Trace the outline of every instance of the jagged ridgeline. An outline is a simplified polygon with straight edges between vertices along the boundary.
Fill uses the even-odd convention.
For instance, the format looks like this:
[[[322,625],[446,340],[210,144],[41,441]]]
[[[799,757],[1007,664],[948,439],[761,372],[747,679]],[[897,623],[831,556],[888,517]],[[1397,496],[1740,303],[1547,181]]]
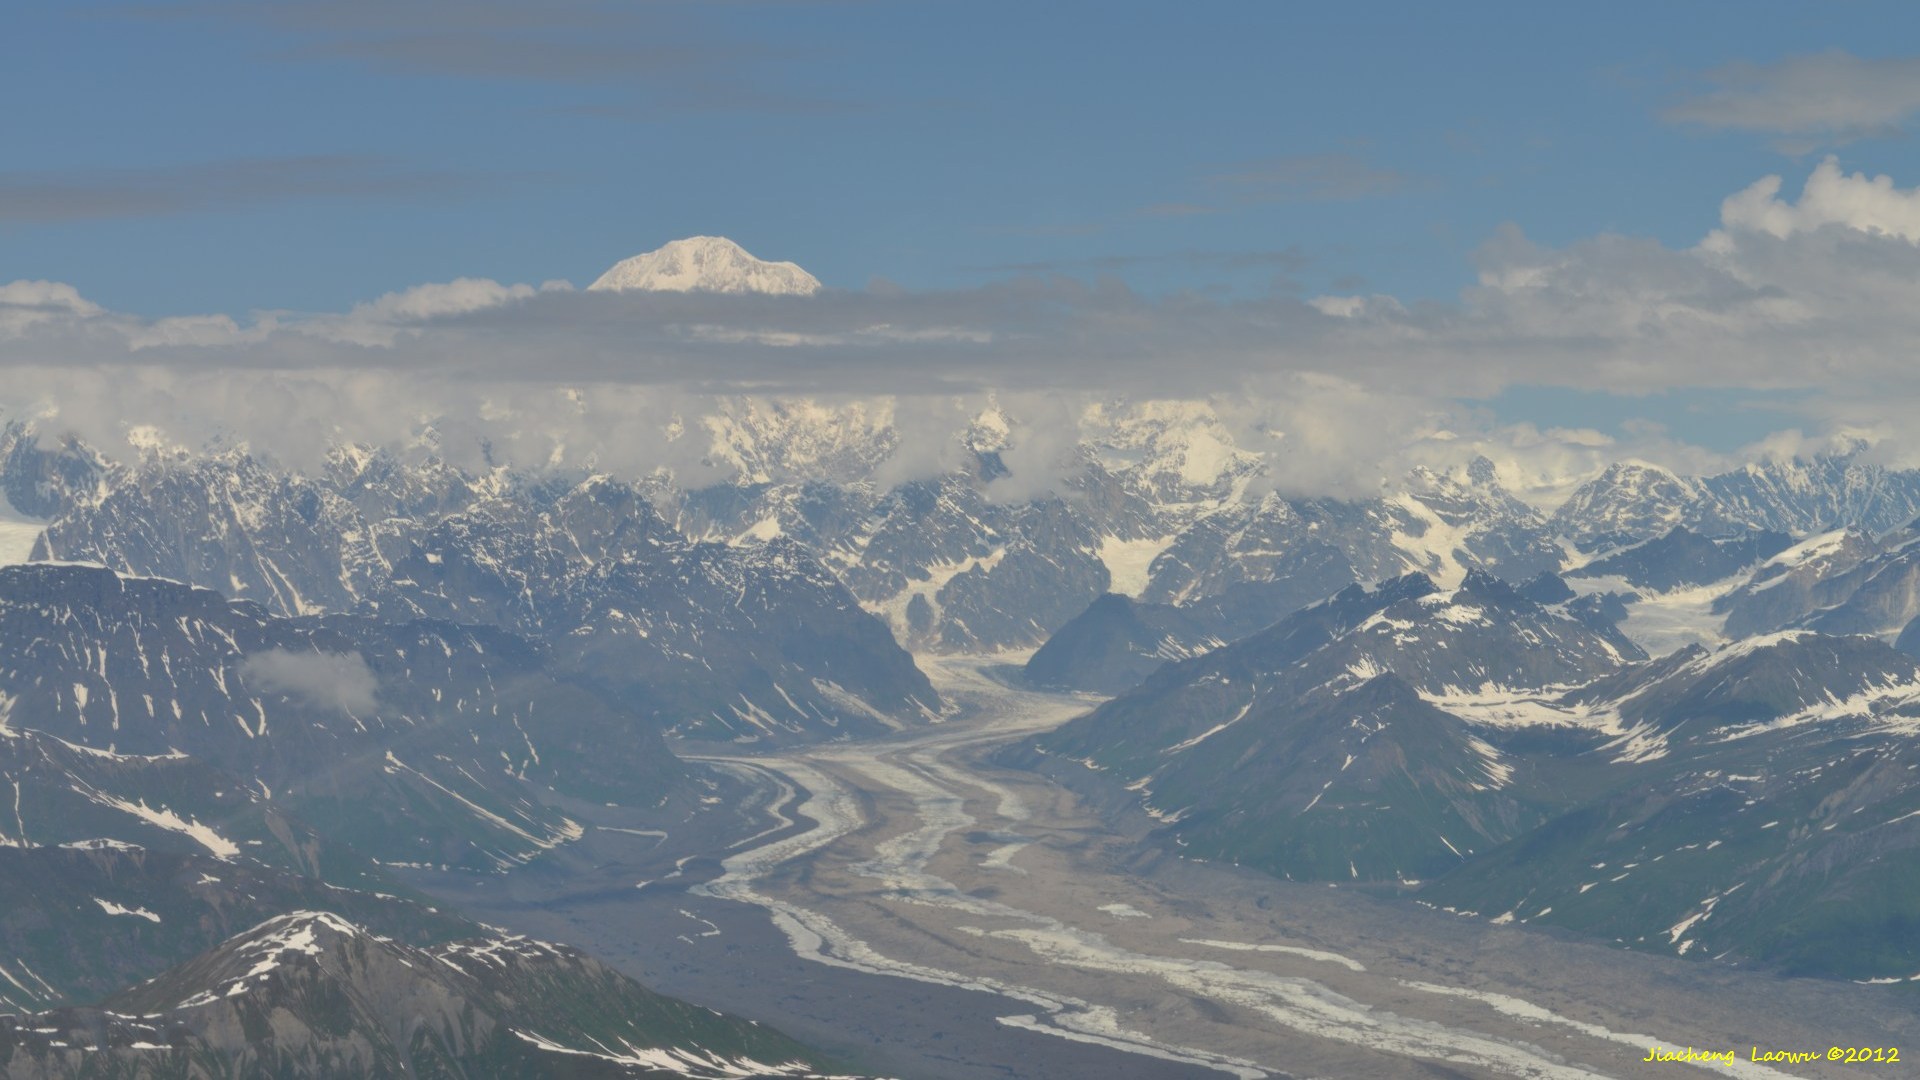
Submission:
[[[350,889],[248,858],[154,849],[104,837],[54,846],[0,848],[0,987],[0,1011],[29,1011],[99,1001],[272,918],[298,910],[328,911],[394,940],[422,946],[474,936],[481,928],[432,904],[383,890],[409,891],[388,881]]]
[[[1493,577],[1474,572],[1457,591],[1442,591],[1424,575],[1409,575],[1368,590],[1354,586],[1239,642],[1160,669],[1137,689],[1035,741],[1036,750],[1084,763],[1128,786],[1192,854],[1256,865],[1296,879],[1421,881],[1458,863],[1462,853],[1503,841],[1540,822],[1550,804],[1550,781],[1427,700],[1495,680],[1547,686],[1585,681],[1645,655],[1616,631],[1533,601]]]
[[[425,947],[406,944],[326,912],[297,912],[269,920],[96,1006],[0,1018],[0,1065],[9,1078],[222,1076],[484,1076],[625,1078],[680,1077],[696,1080],[820,1076],[824,1063],[817,1053],[767,1028],[654,994],[575,949],[494,933]]]
[[[436,462],[404,466],[385,454],[340,453],[318,478],[283,472],[241,452],[177,460],[150,457],[136,466],[101,466],[93,490],[67,493],[64,511],[47,525],[37,556],[99,563],[124,573],[173,579],[255,602],[272,615],[357,614],[389,622],[424,619],[503,629],[542,645],[556,674],[588,685],[667,729],[704,737],[785,740],[877,733],[937,715],[941,702],[910,657],[817,559],[792,540],[745,546],[689,542],[665,524],[634,487],[604,478],[565,483],[499,476],[474,477]]]
[[[725,398],[686,425],[724,481],[690,489],[659,473],[637,482],[506,469],[472,473],[440,461],[341,447],[323,467],[291,472],[244,453],[186,454],[154,451],[109,463],[86,447],[9,428],[5,480],[16,508],[51,517],[42,553],[201,584],[286,614],[374,605],[494,624],[557,643],[586,621],[612,643],[603,654],[645,667],[655,705],[675,723],[704,722],[711,732],[780,737],[789,724],[815,734],[827,718],[861,727],[938,708],[906,659],[872,637],[860,608],[881,618],[896,640],[917,650],[970,651],[1037,647],[1105,592],[1201,612],[1206,634],[1230,641],[1343,586],[1422,571],[1449,583],[1473,567],[1517,583],[1681,526],[1712,541],[1762,529],[1799,536],[1850,526],[1876,537],[1920,515],[1920,473],[1869,464],[1857,453],[1766,463],[1707,478],[1682,477],[1645,464],[1618,464],[1585,483],[1552,512],[1516,498],[1484,458],[1447,473],[1416,469],[1385,495],[1347,499],[1251,494],[1276,465],[1235,446],[1230,430],[1203,403],[1106,403],[1077,417],[1079,444],[1048,484],[1010,475],[1003,458],[1014,437],[1009,417],[989,405],[960,437],[956,464],[904,482],[890,479],[910,421],[887,404]],[[813,610],[811,632],[841,664],[829,671],[754,613],[728,613],[742,586],[765,589],[773,610]],[[746,694],[715,702],[708,670],[689,662],[688,620],[717,624],[700,643],[737,642],[721,682]],[[672,613],[650,616],[634,602],[641,582],[674,582],[691,559],[687,602]],[[685,251],[671,260],[682,269],[730,265],[731,256]],[[725,551],[694,554],[690,540],[721,544]],[[610,658],[592,676],[622,681]],[[769,565],[761,558],[790,540],[788,554]],[[628,681],[637,702],[650,692]]]
[[[1894,942],[1916,914],[1902,868],[1920,822],[1905,768],[1919,593],[1912,585],[1920,476],[1840,455],[1692,479],[1634,463],[1606,469],[1552,512],[1515,498],[1484,459],[1454,472],[1417,471],[1382,495],[1348,500],[1251,493],[1269,464],[1239,449],[1204,405],[1109,405],[1080,417],[1080,446],[1057,484],[1010,494],[1008,418],[988,408],[965,434],[958,464],[927,477],[880,481],[902,435],[886,408],[736,399],[692,425],[731,480],[688,491],[671,481],[456,466],[349,446],[303,472],[236,450],[189,454],[151,449],[115,463],[80,444],[7,428],[3,480],[13,511],[46,519],[37,555],[101,565],[35,565],[0,571],[0,690],[9,700],[0,767],[4,851],[86,917],[60,923],[64,952],[19,951],[20,1008],[83,1000],[290,909],[328,909],[409,946],[438,946],[447,928],[394,894],[381,863],[511,870],[581,836],[584,803],[697,814],[706,792],[668,751],[662,734],[763,743],[881,736],[935,719],[945,707],[902,644],[930,652],[1038,647],[1026,673],[1035,684],[1118,696],[1025,750],[1027,760],[1151,813],[1176,849],[1294,878],[1371,885],[1477,917],[1550,924],[1661,951],[1752,959],[1861,979],[1910,976],[1920,957]],[[733,253],[713,244],[633,269],[658,281],[738,277]],[[34,906],[27,903],[7,933],[28,941]],[[363,897],[328,904],[322,880]]]

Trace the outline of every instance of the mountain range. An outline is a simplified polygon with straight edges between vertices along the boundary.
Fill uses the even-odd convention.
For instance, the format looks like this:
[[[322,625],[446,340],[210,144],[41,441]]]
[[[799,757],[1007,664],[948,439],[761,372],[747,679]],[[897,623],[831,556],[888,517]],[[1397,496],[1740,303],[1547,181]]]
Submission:
[[[1361,497],[1288,494],[1279,463],[1242,448],[1206,403],[1111,401],[1078,414],[1052,483],[1031,484],[1006,411],[990,401],[937,465],[901,471],[910,418],[891,403],[731,397],[679,422],[705,446],[703,478],[455,464],[428,438],[407,449],[340,445],[304,469],[234,445],[186,450],[147,441],[119,458],[34,419],[0,428],[7,528],[32,535],[30,559],[0,569],[0,1008],[0,1059],[8,1076],[332,1075],[796,1076],[836,1067],[821,1054],[751,1023],[660,997],[582,953],[485,928],[404,886],[406,868],[481,876],[552,867],[603,822],[648,834],[714,819],[744,795],[738,778],[688,758],[911,734],[954,715],[920,663],[939,654],[1000,654],[1028,685],[1091,695],[1086,714],[1000,752],[1145,822],[1151,839],[1182,855],[1393,896],[1469,918],[1558,928],[1631,948],[1859,980],[1915,979],[1920,766],[1920,472],[1874,465],[1864,449],[1696,476],[1616,462],[1548,508],[1519,497],[1487,458],[1412,471]],[[761,262],[720,238],[692,238],[614,266],[595,290],[774,295],[802,305],[822,287],[797,266]]]

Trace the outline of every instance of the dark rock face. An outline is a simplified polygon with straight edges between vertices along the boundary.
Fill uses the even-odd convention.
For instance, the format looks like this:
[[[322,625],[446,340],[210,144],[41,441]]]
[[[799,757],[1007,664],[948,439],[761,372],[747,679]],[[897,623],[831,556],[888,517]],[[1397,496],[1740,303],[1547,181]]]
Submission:
[[[1085,762],[1134,793],[1184,854],[1256,867],[1295,880],[1416,883],[1457,866],[1463,857],[1517,835],[1543,819],[1546,802],[1534,788],[1537,781],[1451,716],[1427,703],[1408,683],[1389,673],[1296,697],[1270,681],[1218,678],[1190,688],[1176,699],[1181,707],[1202,709],[1211,724],[1173,743],[1174,732],[1152,731],[1141,723],[1144,708],[1126,698],[1039,741],[1043,754]]]
[[[1478,691],[1491,683],[1543,688],[1583,683],[1645,656],[1618,635],[1534,602],[1493,576],[1473,571],[1456,591],[1442,592],[1424,575],[1407,575],[1370,590],[1354,586],[1241,641],[1157,670],[1138,687],[1035,742],[1042,755],[1085,761],[1136,793],[1185,851],[1262,867],[1297,879],[1419,881],[1457,865],[1465,855],[1511,838],[1542,820],[1553,800],[1522,760],[1509,757],[1470,725],[1430,703],[1427,697]]]
[[[1876,540],[1852,530],[1815,536],[1777,555],[1758,568],[1748,583],[1718,600],[1715,610],[1726,614],[1726,633],[1738,637],[1803,626],[1832,634],[1868,634],[1892,640],[1920,613],[1920,547],[1910,529]]]
[[[1113,694],[1130,689],[1167,661],[1187,659],[1225,643],[1205,630],[1197,617],[1172,605],[1142,604],[1116,594],[1105,594],[1054,634],[1025,664],[1024,675],[1035,686]]]
[[[967,474],[905,484],[875,499],[866,514],[836,539],[828,561],[863,602],[888,612],[896,633],[915,647],[955,651],[985,651],[1041,641],[1110,587],[1110,575],[1098,557],[1102,525],[1085,507],[1054,496],[1019,505],[994,502],[991,485]]]
[[[297,910],[329,911],[406,944],[427,945],[478,935],[482,929],[469,921],[384,891],[401,888],[392,882],[373,883],[370,890],[342,888],[303,874],[268,866],[252,858],[221,858],[206,852],[165,851],[109,840],[86,840],[58,846],[0,847],[0,946],[8,950],[7,968],[23,980],[26,990],[7,984],[0,994],[0,1010],[28,1011],[97,1002],[274,917]]]
[[[1851,529],[1810,538],[1774,556],[1760,566],[1745,584],[1717,600],[1714,611],[1725,615],[1725,632],[1736,638],[1788,628],[1814,612],[1839,605],[1858,588],[1866,573],[1857,571],[1884,552],[1884,545],[1858,530]]]
[[[1765,529],[1722,538],[1709,538],[1683,527],[1677,527],[1658,537],[1601,558],[1568,573],[1569,577],[1621,577],[1637,588],[1663,592],[1690,585],[1702,585],[1720,581],[1757,565],[1792,546],[1792,537]]]
[[[813,1052],[762,1028],[650,993],[575,951],[496,935],[405,896],[380,863],[431,864],[488,872],[527,862],[583,834],[560,801],[610,801],[684,819],[713,787],[691,779],[643,715],[561,671],[552,648],[499,627],[361,613],[288,616],[173,580],[129,577],[95,566],[29,564],[0,570],[0,778],[13,792],[0,834],[0,939],[11,972],[0,1008],[27,1015],[0,1017],[0,1074],[31,1077],[233,1075],[810,1076]],[[743,588],[734,602],[750,618],[767,610]]]

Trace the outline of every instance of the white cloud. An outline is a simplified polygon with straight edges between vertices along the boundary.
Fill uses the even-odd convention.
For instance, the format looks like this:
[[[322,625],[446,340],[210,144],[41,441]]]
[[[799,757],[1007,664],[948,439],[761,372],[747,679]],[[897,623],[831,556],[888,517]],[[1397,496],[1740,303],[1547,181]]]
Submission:
[[[430,425],[440,453],[460,462],[595,467],[636,476],[667,467],[688,482],[802,464],[727,461],[703,421],[743,400],[808,399],[830,410],[867,402],[864,424],[891,417],[900,441],[859,450],[891,482],[954,466],[961,434],[994,393],[1012,419],[1003,496],[1046,490],[1059,479],[1081,409],[1107,398],[1210,401],[1237,443],[1283,464],[1270,481],[1295,492],[1365,492],[1410,464],[1487,453],[1522,486],[1542,484],[1604,454],[1690,461],[1685,432],[1631,431],[1614,447],[1580,430],[1504,427],[1460,404],[1518,384],[1635,394],[1682,388],[1760,388],[1807,393],[1807,411],[1781,422],[1903,433],[1888,405],[1920,394],[1912,346],[1920,330],[1920,192],[1822,161],[1794,199],[1769,177],[1726,199],[1718,225],[1692,248],[1610,233],[1551,248],[1504,226],[1476,252],[1477,280],[1453,303],[1403,304],[1391,296],[1213,300],[1193,295],[1143,296],[1117,283],[1025,278],[955,292],[832,291],[811,298],[583,293],[566,287],[464,279],[391,293],[337,314],[144,318],[108,311],[65,284],[26,281],[0,287],[0,398],[10,407],[50,402],[60,424],[100,445],[130,449],[128,429],[145,424],[188,446],[217,434],[304,464],[340,440],[407,447]],[[855,450],[821,443],[817,457],[845,462]]]
[[[272,694],[283,694],[309,704],[329,708],[338,708],[356,714],[369,714],[377,707],[378,681],[362,656],[357,653],[300,652],[281,649],[271,649],[246,657],[241,666],[241,674],[253,688]]]
[[[263,340],[274,329],[270,320],[245,329],[228,315],[192,315],[161,318],[148,324],[132,326],[127,333],[129,348],[135,350],[173,346],[211,347]]]
[[[388,294],[358,305],[343,316],[326,316],[308,319],[298,325],[301,331],[328,341],[359,346],[391,348],[399,338],[436,319],[470,314],[526,300],[543,291],[568,291],[572,287],[564,282],[550,282],[538,289],[528,284],[503,285],[490,279],[462,278],[450,282],[424,284]]]
[[[1720,218],[1725,229],[1763,232],[1780,239],[1834,224],[1864,233],[1894,236],[1910,241],[1920,241],[1920,188],[1899,189],[1889,175],[1842,174],[1836,158],[1828,155],[1806,180],[1799,201],[1790,203],[1777,198],[1783,180],[1777,174],[1765,177],[1723,201]],[[1728,241],[1717,234],[1707,240],[1710,247],[1725,252]]]
[[[1341,318],[1351,318],[1384,312],[1395,314],[1404,314],[1405,309],[1396,298],[1386,295],[1377,294],[1369,296],[1350,295],[1346,296],[1326,295],[1311,298],[1306,302],[1314,309],[1327,316]]]
[[[67,284],[41,280],[18,280],[0,285],[0,339],[21,336],[32,326],[54,320],[65,321],[94,317],[103,313],[103,309],[82,297],[76,288]]]

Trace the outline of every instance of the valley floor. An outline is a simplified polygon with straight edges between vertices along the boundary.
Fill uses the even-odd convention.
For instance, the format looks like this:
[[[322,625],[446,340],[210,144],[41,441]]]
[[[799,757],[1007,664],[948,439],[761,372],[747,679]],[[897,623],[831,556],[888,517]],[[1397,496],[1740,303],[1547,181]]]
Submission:
[[[1710,964],[1633,954],[1363,896],[1349,889],[1287,884],[1247,871],[1175,858],[1141,844],[1137,827],[1111,822],[1061,785],[987,762],[991,750],[1084,712],[1087,700],[1008,688],[986,660],[922,660],[944,696],[965,706],[958,719],[893,739],[707,759],[753,791],[759,836],[708,840],[705,846],[605,828],[591,832],[566,867],[529,867],[506,879],[421,879],[485,920],[590,949],[662,991],[759,1019],[874,1068],[909,1077],[1430,1077],[1615,1078],[1643,1073],[1651,1048],[1734,1053],[1734,1061],[1658,1067],[1741,1077],[1897,1075],[1901,1066],[1751,1063],[1751,1051],[1894,1045],[1920,1057],[1920,1004],[1909,990],[1777,978]]]

